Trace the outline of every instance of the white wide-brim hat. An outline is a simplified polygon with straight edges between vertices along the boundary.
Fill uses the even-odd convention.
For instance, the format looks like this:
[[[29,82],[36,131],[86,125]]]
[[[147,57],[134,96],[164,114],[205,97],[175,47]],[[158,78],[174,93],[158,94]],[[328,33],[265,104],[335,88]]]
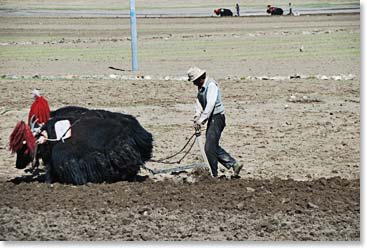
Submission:
[[[187,73],[188,75],[188,81],[194,81],[196,80],[205,73],[206,73],[206,71],[201,69],[197,67],[193,67],[189,69]]]

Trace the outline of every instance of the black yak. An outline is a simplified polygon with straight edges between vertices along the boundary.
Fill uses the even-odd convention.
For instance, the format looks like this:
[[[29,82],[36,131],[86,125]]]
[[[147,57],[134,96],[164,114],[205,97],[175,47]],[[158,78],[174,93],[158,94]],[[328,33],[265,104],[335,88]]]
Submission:
[[[78,107],[65,107],[50,113],[51,119],[36,133],[36,139],[43,144],[38,145],[37,153],[44,162],[46,166],[46,177],[48,182],[58,182],[70,184],[84,184],[88,182],[96,183],[109,182],[113,182],[123,180],[133,180],[144,163],[152,157],[152,135],[142,127],[138,121],[132,116],[118,113],[101,110],[90,110]],[[23,123],[18,123],[11,136],[9,144],[11,151],[17,153],[17,158],[16,167],[20,169],[25,168],[32,161],[35,154],[33,141],[29,139],[24,143],[24,138],[29,136],[29,127]],[[69,120],[71,127],[71,137],[61,140],[57,140],[55,125],[60,121],[64,121]]]
[[[221,17],[226,16],[233,16],[233,12],[229,9],[221,8],[217,9],[215,9],[214,12],[217,16],[220,15]]]

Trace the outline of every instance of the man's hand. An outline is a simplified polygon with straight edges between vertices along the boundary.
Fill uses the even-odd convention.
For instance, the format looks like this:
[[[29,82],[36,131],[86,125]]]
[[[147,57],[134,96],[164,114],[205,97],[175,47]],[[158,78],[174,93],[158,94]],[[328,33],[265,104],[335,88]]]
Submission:
[[[205,125],[207,123],[208,119],[204,119],[204,120],[199,119],[198,122],[200,122],[201,125]]]
[[[196,132],[199,133],[201,132],[202,127],[207,121],[207,119],[203,119],[202,115],[200,113],[199,115],[195,115],[193,121],[194,122],[193,126]]]
[[[205,125],[205,123],[206,123],[208,119],[205,118],[205,116],[200,116],[198,120],[195,122],[201,125]]]
[[[196,122],[193,126],[196,132],[200,132],[201,130],[201,124],[197,123]]]

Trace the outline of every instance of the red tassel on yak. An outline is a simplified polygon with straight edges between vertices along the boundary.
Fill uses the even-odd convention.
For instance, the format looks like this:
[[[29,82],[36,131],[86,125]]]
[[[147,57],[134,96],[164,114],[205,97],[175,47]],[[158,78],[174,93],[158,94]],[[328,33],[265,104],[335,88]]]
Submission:
[[[30,120],[34,114],[38,124],[45,123],[49,120],[50,116],[50,110],[49,105],[46,99],[42,96],[35,96],[35,100],[31,106],[30,111],[28,117],[28,124],[30,124]]]

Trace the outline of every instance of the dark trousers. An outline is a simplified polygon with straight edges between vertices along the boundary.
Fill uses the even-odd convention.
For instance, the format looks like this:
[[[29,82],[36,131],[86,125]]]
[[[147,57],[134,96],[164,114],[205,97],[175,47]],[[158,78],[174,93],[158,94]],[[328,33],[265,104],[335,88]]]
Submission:
[[[217,114],[210,117],[208,121],[206,133],[205,151],[211,168],[212,174],[216,178],[218,174],[218,161],[228,169],[230,169],[237,161],[219,145],[219,141],[223,130],[226,125],[225,120],[225,114]]]

